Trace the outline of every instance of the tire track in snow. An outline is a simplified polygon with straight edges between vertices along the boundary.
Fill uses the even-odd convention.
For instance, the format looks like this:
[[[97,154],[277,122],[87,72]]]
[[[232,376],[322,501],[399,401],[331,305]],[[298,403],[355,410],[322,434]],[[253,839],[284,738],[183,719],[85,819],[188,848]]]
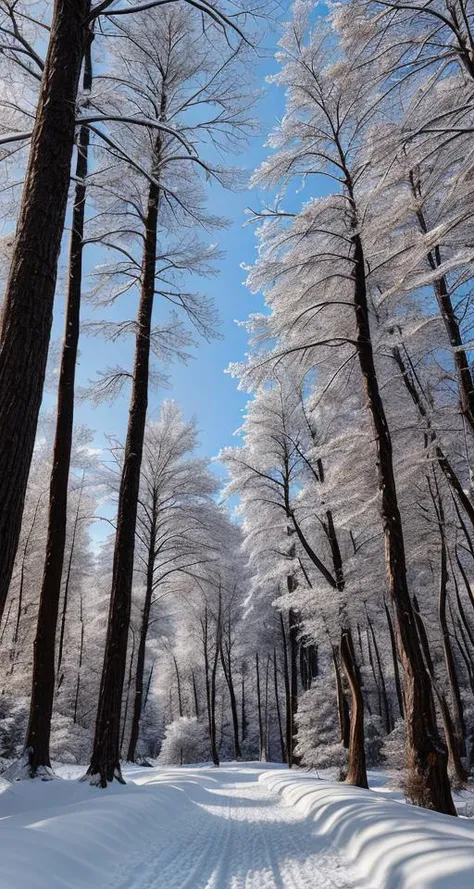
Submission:
[[[187,784],[186,768],[170,770],[170,782],[181,787],[183,794],[183,812],[169,819],[157,829],[155,837],[147,831],[148,848],[145,856],[135,855],[130,867],[109,889],[354,889],[356,883],[336,850],[318,835],[314,822],[298,813],[278,796],[258,782],[259,769],[235,767],[189,771],[189,780]],[[167,774],[160,782],[148,785],[150,790],[167,784]]]

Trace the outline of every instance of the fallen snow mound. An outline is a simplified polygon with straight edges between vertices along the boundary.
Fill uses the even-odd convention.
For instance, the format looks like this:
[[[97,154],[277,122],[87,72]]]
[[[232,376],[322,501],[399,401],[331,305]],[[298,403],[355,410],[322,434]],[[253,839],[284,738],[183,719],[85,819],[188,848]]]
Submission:
[[[318,833],[324,836],[345,855],[366,887],[372,889],[474,889],[474,824],[472,820],[450,817],[403,805],[386,795],[320,780],[309,775],[267,771],[258,779],[269,789],[280,794],[285,803],[295,806],[301,814],[313,819]]]

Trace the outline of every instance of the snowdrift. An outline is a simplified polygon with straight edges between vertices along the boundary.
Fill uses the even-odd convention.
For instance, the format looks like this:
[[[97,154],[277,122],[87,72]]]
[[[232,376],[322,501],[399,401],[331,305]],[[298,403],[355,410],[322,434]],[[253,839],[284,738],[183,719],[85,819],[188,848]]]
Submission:
[[[347,858],[367,889],[474,889],[474,821],[445,816],[401,804],[383,794],[328,782],[300,773],[267,772],[263,773],[259,779],[268,788],[282,796],[283,801],[296,807],[301,813],[313,819],[318,833],[325,835]]]

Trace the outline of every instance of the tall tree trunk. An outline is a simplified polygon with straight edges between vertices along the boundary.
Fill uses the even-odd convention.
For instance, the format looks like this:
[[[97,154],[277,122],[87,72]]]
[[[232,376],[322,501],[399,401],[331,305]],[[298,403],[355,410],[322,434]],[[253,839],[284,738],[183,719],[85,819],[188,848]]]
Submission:
[[[233,754],[235,759],[239,759],[242,757],[239,738],[239,725],[237,705],[233,680],[232,665],[230,651],[227,651],[227,661],[224,655],[223,646],[221,642],[220,651],[220,656],[226,682],[228,687],[231,707],[231,711],[233,727]]]
[[[290,658],[290,676],[291,698],[291,721],[292,743],[292,760],[294,764],[299,765],[300,757],[295,754],[295,746],[297,735],[297,725],[296,718],[298,707],[298,619],[295,611],[290,608],[289,615],[289,636]]]
[[[16,657],[23,602],[23,596],[27,558],[29,549],[29,544],[35,527],[40,504],[44,492],[41,492],[37,500],[31,525],[24,544],[21,561],[20,576],[20,580],[16,613],[15,629],[12,640],[12,645],[10,653],[10,659],[12,663],[10,673],[13,673]]]
[[[445,696],[437,687],[434,664],[430,652],[428,636],[416,597],[414,597],[414,606],[418,629],[427,669],[439,706],[442,718],[444,731],[448,754],[448,760],[451,771],[456,777],[459,783],[462,784],[467,780],[467,775],[461,760],[459,746],[449,708]]]
[[[388,695],[380,652],[376,636],[372,622],[369,616],[367,616],[370,631],[373,643],[380,681],[381,696],[383,707],[383,712],[385,719],[385,730],[388,735],[392,731],[393,725]]]
[[[59,686],[61,679],[60,673],[63,657],[65,633],[70,584],[72,573],[72,569],[80,512],[84,482],[84,473],[83,473],[74,522],[70,549],[65,580],[59,638],[56,677]]]
[[[245,679],[245,675],[246,667],[244,661],[241,668],[241,734],[242,744],[247,738],[248,721],[246,713]]]
[[[148,402],[150,351],[155,284],[158,220],[160,193],[158,185],[153,183],[149,186],[146,219],[140,302],[138,312],[132,390],[128,425],[119,495],[111,594],[106,643],[91,763],[87,773],[92,783],[104,787],[115,778],[122,783],[119,755],[120,720],[131,604],[135,540],[141,468]],[[162,153],[162,135],[156,137],[154,157],[156,170]],[[159,119],[164,121],[166,112],[166,92],[163,84]]]
[[[155,562],[156,522],[155,498],[152,510],[152,519],[148,544],[146,583],[144,604],[143,608],[136,668],[135,675],[135,682],[134,701],[131,730],[127,755],[127,761],[135,763],[136,755],[136,749],[138,741],[143,704],[143,694],[147,636],[148,632],[153,591],[154,566]]]
[[[400,679],[400,672],[397,649],[396,640],[390,611],[386,602],[384,603],[391,644],[392,656],[394,671],[395,686],[396,692],[400,715],[403,719],[404,715],[404,704],[402,691],[402,687]]]
[[[181,719],[184,715],[182,696],[181,683],[181,679],[180,675],[177,660],[173,654],[173,659],[175,670],[176,675],[177,685],[179,716]]]
[[[192,680],[193,694],[195,714],[196,719],[200,718],[199,717],[199,706],[197,688],[194,670],[192,670]]]
[[[291,768],[293,764],[293,734],[292,729],[293,725],[292,714],[292,705],[290,676],[288,658],[287,639],[283,616],[280,611],[280,623],[282,638],[282,643],[284,670],[283,671],[284,676],[285,698],[285,726],[286,748],[286,759],[288,767]]]
[[[347,629],[341,632],[341,656],[344,669],[349,685],[351,693],[351,705],[350,735],[348,753],[348,771],[345,783],[364,788],[368,788],[365,751],[364,722],[364,704],[359,672],[356,661],[351,631]]]
[[[286,762],[286,753],[283,734],[280,703],[279,699],[278,678],[276,647],[274,647],[273,656],[274,680],[274,689],[279,736],[281,755],[281,761]]]
[[[366,283],[366,264],[361,238],[357,231],[358,225],[353,187],[349,172],[345,170],[346,186],[353,215],[354,230],[352,235],[353,259],[354,301],[357,351],[368,411],[373,425],[377,459],[378,481],[385,542],[387,586],[395,608],[397,644],[404,669],[405,689],[405,714],[408,742],[408,764],[410,775],[411,796],[414,803],[446,814],[457,815],[452,798],[447,771],[447,754],[438,732],[431,682],[426,670],[418,636],[413,606],[408,589],[404,538],[395,480],[391,437],[379,388],[372,346]]]
[[[260,680],[259,657],[257,651],[255,660],[256,670],[257,703],[258,722],[259,734],[259,762],[266,762],[266,755],[264,731],[262,709],[261,683]]]
[[[51,328],[57,269],[66,212],[74,141],[77,93],[83,58],[90,34],[87,22],[92,0],[55,0],[47,52],[16,233],[14,250],[2,310],[0,328],[0,617],[3,612],[18,544],[27,482],[32,457],[45,374]],[[48,758],[47,754],[39,757],[38,762]]]
[[[447,587],[448,583],[447,550],[445,535],[445,522],[443,505],[438,489],[435,494],[432,490],[433,501],[438,519],[441,545],[440,562],[440,580],[438,602],[438,613],[443,639],[443,649],[448,680],[451,692],[453,714],[451,718],[455,739],[458,749],[459,756],[464,756],[466,752],[465,736],[466,730],[462,698],[451,644],[451,640],[447,622]]]
[[[83,661],[84,643],[84,631],[83,608],[82,594],[80,597],[80,636],[79,655],[76,682],[73,716],[73,721],[75,725],[77,722],[78,709],[80,690],[82,665]]]
[[[350,717],[348,704],[343,685],[339,662],[339,652],[337,646],[332,645],[332,656],[336,681],[337,702],[338,712],[338,718],[340,730],[340,737],[345,749],[349,748],[350,740]]]
[[[123,716],[121,722],[120,751],[122,751],[124,746],[124,742],[127,725],[128,712],[133,675],[133,670],[135,651],[135,634],[132,626],[131,628],[132,636],[132,646],[129,661],[129,665],[127,687],[125,698],[125,704]]]
[[[38,768],[50,768],[50,756],[49,749],[55,681],[55,647],[66,537],[69,477],[73,434],[75,375],[80,329],[84,229],[90,134],[88,126],[82,126],[79,131],[75,177],[76,181],[70,246],[68,287],[64,336],[59,380],[56,428],[53,450],[53,465],[50,484],[48,524],[45,559],[39,605],[35,643],[29,720],[25,743],[28,754],[30,774],[34,776]],[[83,84],[84,91],[89,93],[92,88],[91,33],[85,54]],[[63,637],[62,632],[60,646],[61,656]],[[67,589],[66,585],[65,607],[67,603]]]
[[[265,674],[265,695],[264,718],[264,727],[265,749],[265,758],[267,762],[270,758],[269,735],[269,679],[270,659],[270,655],[267,655],[266,669]]]

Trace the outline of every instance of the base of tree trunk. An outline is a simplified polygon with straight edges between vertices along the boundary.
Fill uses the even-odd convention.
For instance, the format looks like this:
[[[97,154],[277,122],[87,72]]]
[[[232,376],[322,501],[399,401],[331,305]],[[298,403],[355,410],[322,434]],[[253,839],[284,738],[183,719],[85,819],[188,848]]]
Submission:
[[[81,779],[81,782],[87,782],[91,786],[105,789],[116,780],[120,784],[125,785],[126,781],[123,777],[120,764],[115,767],[113,773],[97,771],[91,767],[90,767]]]
[[[30,747],[23,751],[22,755],[9,766],[2,774],[2,778],[12,783],[24,780],[38,779],[44,781],[54,780],[58,777],[50,765],[32,765],[31,758],[32,751]]]
[[[404,791],[408,799],[413,805],[453,816],[458,816],[452,799],[451,790],[447,772],[447,755],[439,752],[431,751],[426,755],[424,763],[416,762],[410,764],[404,786]]]

